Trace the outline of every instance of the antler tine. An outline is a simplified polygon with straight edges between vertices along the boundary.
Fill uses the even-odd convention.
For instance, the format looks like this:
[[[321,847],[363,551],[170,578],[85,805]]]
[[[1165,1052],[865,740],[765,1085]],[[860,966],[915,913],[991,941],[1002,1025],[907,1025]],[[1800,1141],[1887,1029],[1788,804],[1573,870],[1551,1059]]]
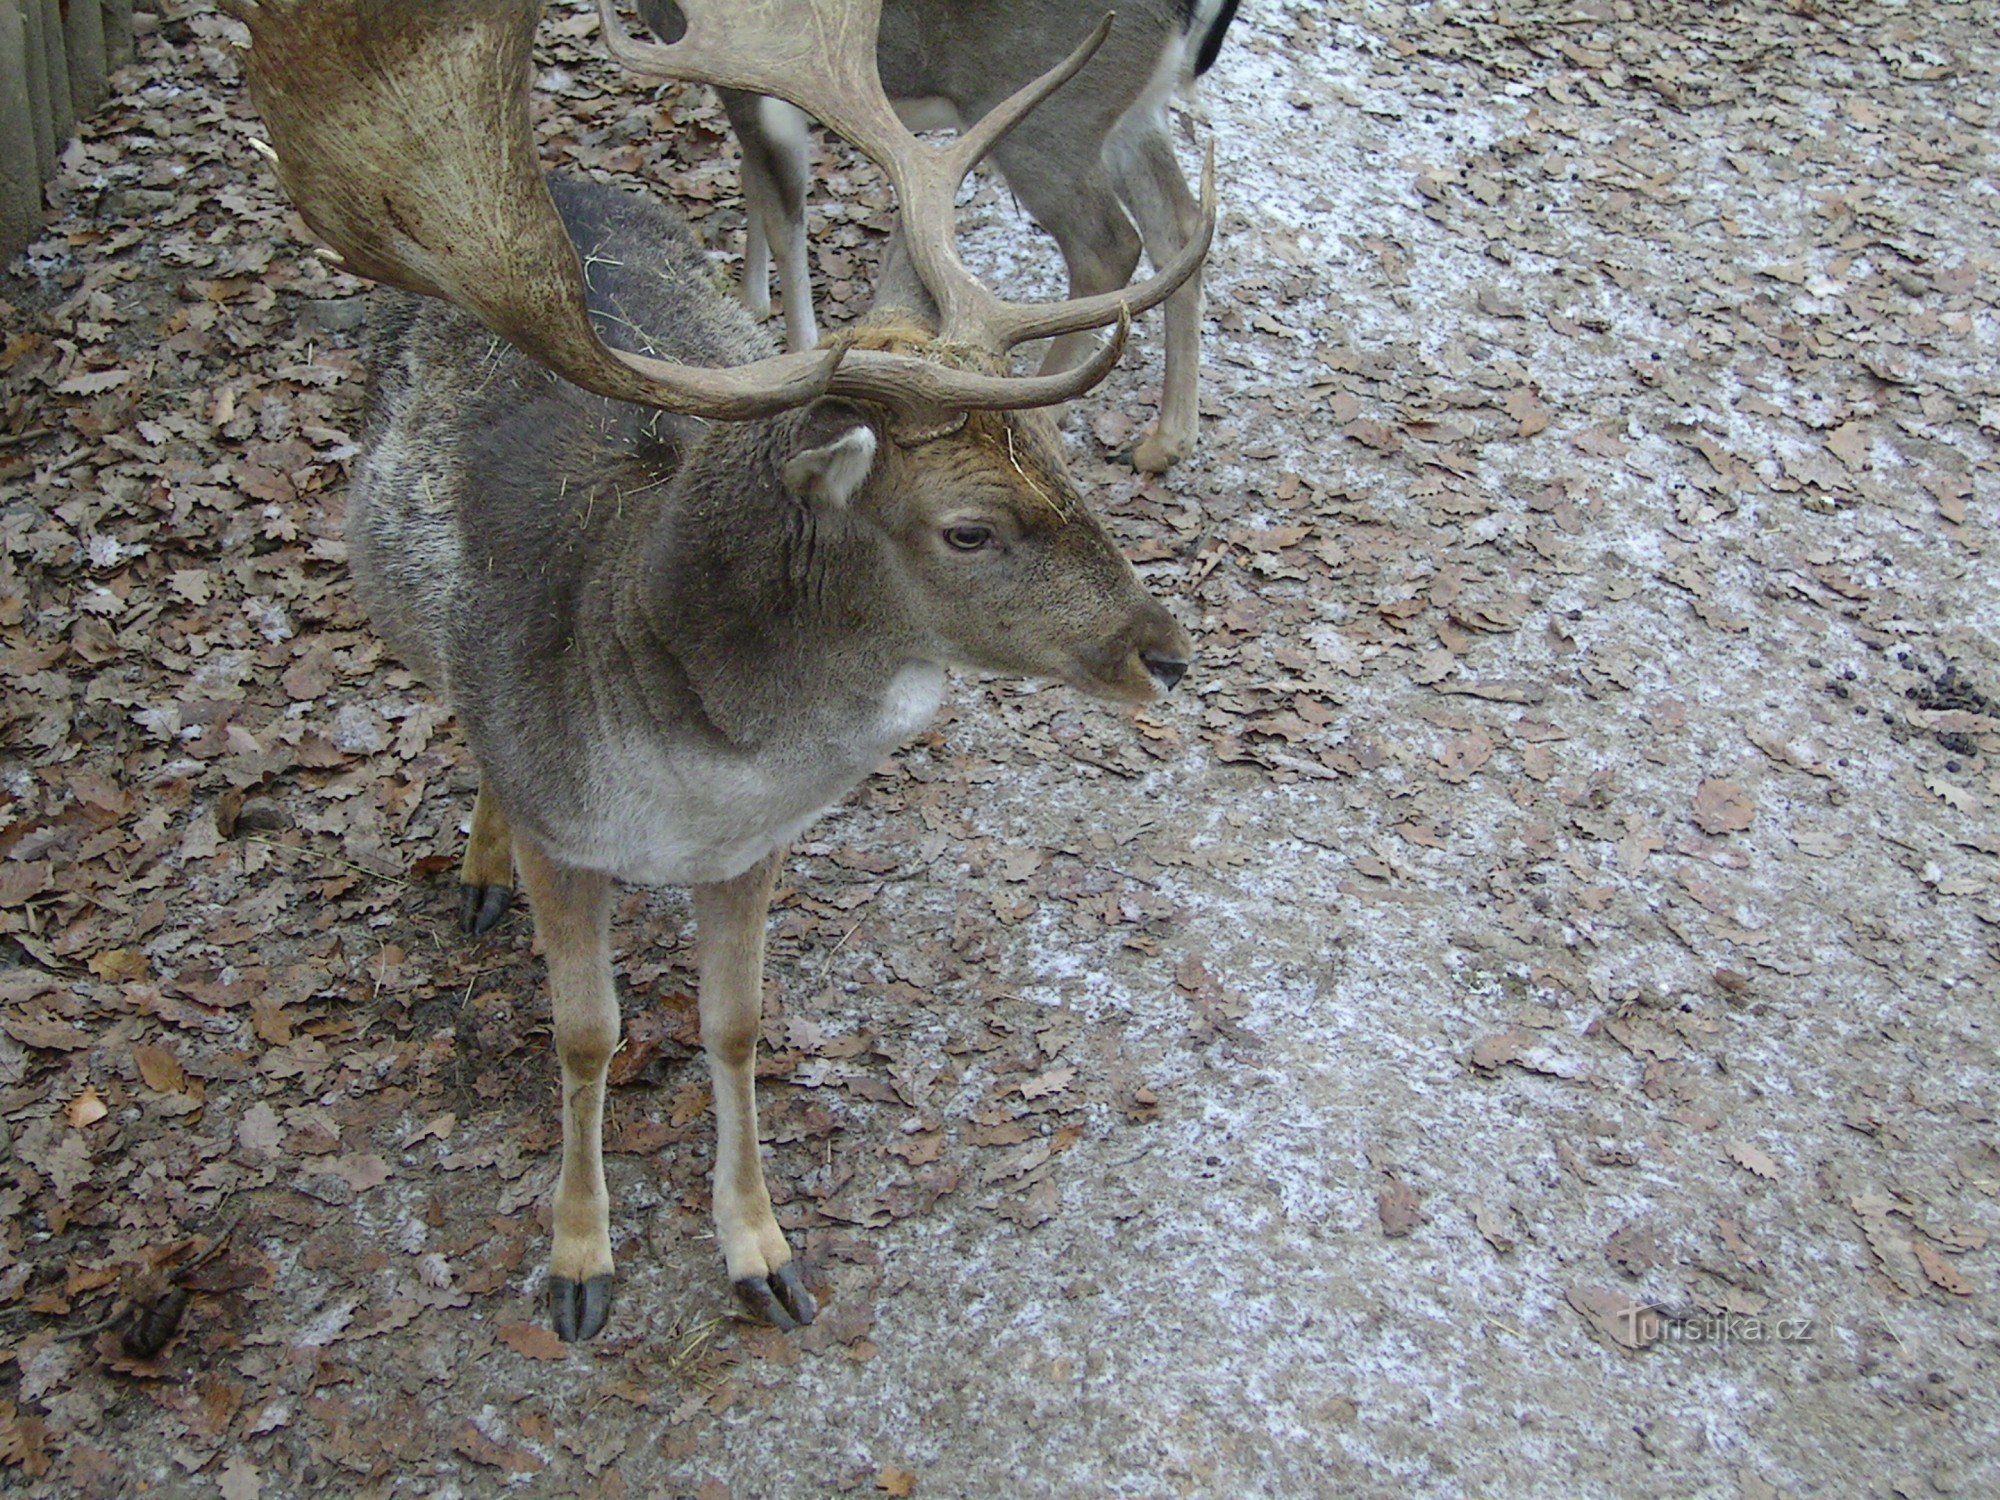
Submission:
[[[828,387],[842,350],[785,356],[730,369],[702,369],[609,349],[590,325],[582,266],[554,207],[536,159],[529,110],[532,38],[544,0],[224,0],[253,33],[246,65],[251,95],[269,129],[277,174],[306,222],[359,274],[453,303],[563,377],[599,394],[692,415],[743,420],[800,405]]]
[[[1201,184],[1202,226],[1169,261],[1144,282],[1117,291],[1051,303],[1028,304],[1002,303],[990,314],[995,342],[1004,349],[1028,340],[1099,327],[1125,312],[1137,316],[1162,302],[1199,270],[1210,246],[1215,228],[1218,209],[1215,182],[1215,148],[1212,139],[1206,148]]]
[[[954,192],[967,174],[1035,107],[1080,71],[1107,39],[1116,17],[1116,11],[1107,11],[1092,32],[1059,64],[1027,83],[987,112],[945,152]]]
[[[852,350],[831,381],[832,392],[908,409],[937,411],[1012,410],[1058,405],[1082,394],[1106,378],[1123,353],[1131,328],[1130,314],[1120,308],[1113,333],[1084,363],[1050,375],[1019,376],[956,368],[920,358],[859,349]]]

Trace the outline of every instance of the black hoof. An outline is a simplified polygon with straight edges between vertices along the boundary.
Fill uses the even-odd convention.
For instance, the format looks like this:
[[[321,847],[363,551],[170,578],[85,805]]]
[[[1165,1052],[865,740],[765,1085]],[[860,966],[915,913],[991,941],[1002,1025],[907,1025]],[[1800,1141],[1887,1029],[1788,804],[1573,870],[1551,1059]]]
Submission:
[[[580,1283],[567,1278],[551,1276],[548,1281],[551,1319],[555,1330],[563,1341],[575,1343],[592,1339],[605,1327],[611,1302],[613,1275],[608,1272]]]
[[[514,891],[505,885],[483,886],[461,884],[461,929],[471,936],[483,936],[497,926],[508,910]]]
[[[811,1324],[817,1313],[816,1301],[805,1285],[795,1261],[766,1277],[747,1277],[733,1283],[738,1302],[752,1315],[780,1329],[787,1330]]]

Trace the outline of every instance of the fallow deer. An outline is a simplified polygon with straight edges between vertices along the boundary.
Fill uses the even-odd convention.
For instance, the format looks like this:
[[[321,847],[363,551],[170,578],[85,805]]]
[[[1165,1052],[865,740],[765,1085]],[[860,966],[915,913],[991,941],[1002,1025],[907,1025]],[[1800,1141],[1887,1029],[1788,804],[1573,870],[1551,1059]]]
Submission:
[[[1156,266],[1165,264],[1200,227],[1200,214],[1175,158],[1168,116],[1171,99],[1209,69],[1238,0],[1117,0],[1115,28],[1076,81],[995,146],[991,159],[1030,214],[1056,241],[1066,261],[1072,296],[1108,291],[1129,281],[1143,247]],[[1111,0],[883,0],[877,60],[884,89],[911,128],[962,128],[977,121],[1017,87],[1053,64],[1111,6]],[[810,287],[805,207],[809,147],[803,116],[779,100],[723,89],[721,100],[740,145],[746,220],[741,296],[756,317],[768,317],[774,252],[790,348],[811,349],[818,339]],[[1140,471],[1161,472],[1193,452],[1197,430],[1202,287],[1196,276],[1166,302],[1164,379],[1157,425],[1132,449],[1131,460]],[[676,0],[636,0],[639,14],[656,36],[678,37],[684,24]],[[1043,369],[1062,370],[1086,355],[1086,341],[1071,335],[1052,344]],[[633,56],[608,0],[598,0],[608,44],[616,58]]]
[[[374,387],[348,508],[349,551],[357,588],[385,639],[453,706],[482,775],[462,875],[475,928],[496,919],[518,867],[550,973],[564,1137],[548,1281],[554,1327],[566,1341],[594,1336],[606,1323],[614,1268],[600,1138],[607,1065],[622,1036],[607,931],[613,881],[693,885],[701,1025],[716,1106],[715,1219],[728,1273],[745,1308],[782,1327],[811,1321],[816,1307],[772,1210],[760,1163],[753,1080],[766,914],[783,847],[932,716],[951,665],[1053,678],[1118,703],[1149,701],[1182,677],[1192,646],[1084,505],[1045,410],[1099,381],[1118,357],[1132,313],[1159,303],[1196,270],[1214,223],[1212,169],[1204,173],[1204,223],[1158,276],[1121,293],[1033,306],[1000,301],[962,267],[953,246],[952,198],[965,173],[1031,107],[1076,72],[1103,31],[944,150],[905,131],[875,81],[873,0],[703,0],[682,40],[647,59],[657,70],[793,101],[881,162],[898,191],[899,218],[876,312],[826,350],[780,356],[737,304],[714,289],[686,224],[655,204],[588,183],[547,182],[535,160],[529,106],[531,42],[543,0],[228,0],[253,35],[246,71],[278,176],[306,221],[354,272],[439,301],[388,294],[370,341]],[[1116,323],[1116,333],[1083,365],[1053,376],[1010,374],[1005,351],[1027,340]]]

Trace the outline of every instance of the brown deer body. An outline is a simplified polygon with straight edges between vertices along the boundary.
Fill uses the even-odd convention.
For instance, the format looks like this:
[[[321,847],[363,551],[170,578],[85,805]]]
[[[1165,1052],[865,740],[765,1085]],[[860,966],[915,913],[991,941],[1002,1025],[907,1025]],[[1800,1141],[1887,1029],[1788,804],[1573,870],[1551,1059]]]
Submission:
[[[613,1269],[600,1137],[607,1065],[622,1036],[607,929],[615,880],[694,886],[702,1032],[717,1112],[714,1214],[727,1268],[744,1306],[782,1327],[811,1320],[815,1308],[773,1214],[760,1165],[752,1063],[761,1007],[764,922],[785,843],[931,717],[951,665],[1054,678],[1116,702],[1146,701],[1180,679],[1191,645],[1081,502],[1044,406],[1103,376],[1119,339],[1074,378],[1008,377],[995,350],[1043,332],[1124,315],[1116,305],[1011,308],[966,279],[933,217],[979,149],[940,163],[870,114],[879,96],[826,101],[902,182],[910,234],[892,281],[900,299],[824,359],[777,358],[740,307],[714,290],[700,251],[675,214],[591,184],[544,184],[528,164],[527,53],[540,0],[234,0],[253,30],[250,85],[271,129],[279,173],[309,221],[363,272],[458,303],[521,347],[507,347],[457,308],[387,296],[371,338],[373,387],[348,524],[354,578],[379,630],[457,712],[483,776],[464,873],[470,926],[496,921],[518,867],[549,967],[563,1094],[563,1148],[549,1277],[553,1322],[564,1339],[590,1338],[606,1322]],[[793,86],[791,67],[718,19],[707,45],[718,80]],[[849,23],[840,0],[793,0],[803,22]],[[1169,295],[1174,279],[1157,277],[1132,295],[1141,307]]]
[[[1107,291],[1127,283],[1143,248],[1156,265],[1164,265],[1200,227],[1200,214],[1174,156],[1168,114],[1171,98],[1208,68],[1236,9],[1236,0],[1060,0],[883,0],[877,58],[883,89],[912,128],[964,128],[984,117],[1017,87],[1053,66],[1109,8],[1118,12],[1111,34],[1075,81],[995,147],[991,159],[1028,212],[1056,241],[1065,259],[1073,297]],[[721,100],[741,147],[746,226],[741,295],[756,317],[769,314],[771,265],[775,256],[790,348],[811,349],[818,339],[809,282],[805,209],[810,153],[802,116],[781,102],[726,89]],[[1165,373],[1158,424],[1132,451],[1135,468],[1158,472],[1192,453],[1197,433],[1201,287],[1193,277],[1165,304]],[[672,39],[684,30],[675,0],[638,0],[639,13],[654,33]],[[1072,336],[1052,345],[1044,369],[1063,369],[1082,358],[1085,346]]]

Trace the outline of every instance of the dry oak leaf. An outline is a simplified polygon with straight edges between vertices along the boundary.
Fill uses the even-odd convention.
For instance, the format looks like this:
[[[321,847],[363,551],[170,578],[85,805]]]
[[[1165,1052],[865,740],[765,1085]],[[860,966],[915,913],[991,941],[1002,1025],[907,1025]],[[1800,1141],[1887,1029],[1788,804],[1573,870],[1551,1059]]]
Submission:
[[[1950,1261],[1922,1241],[1913,1239],[1911,1247],[1926,1277],[1937,1287],[1956,1296],[1971,1297],[1977,1288],[1962,1275]]]
[[[469,1420],[461,1425],[453,1439],[453,1450],[474,1462],[503,1469],[510,1475],[537,1473],[546,1466],[544,1461],[525,1449],[489,1439]]]
[[[9,907],[22,905],[49,885],[53,876],[53,864],[48,860],[0,863],[0,907]]]
[[[0,1029],[27,1046],[49,1050],[72,1051],[90,1047],[94,1041],[90,1034],[63,1021],[51,1017],[10,1014],[0,1019]]]
[[[1488,1036],[1474,1044],[1469,1059],[1473,1066],[1483,1071],[1492,1072],[1509,1063],[1518,1063],[1532,1043],[1530,1037],[1518,1028],[1512,1028],[1505,1032]]]
[[[1758,749],[1775,761],[1823,779],[1832,779],[1834,775],[1832,769],[1791,745],[1775,732],[1753,727],[1746,731],[1749,739]]]
[[[498,1336],[510,1347],[527,1358],[544,1361],[559,1361],[567,1358],[567,1347],[553,1330],[544,1324],[524,1322],[503,1325],[498,1331]]]
[[[219,1478],[219,1491],[224,1500],[258,1500],[262,1492],[262,1476],[256,1465],[244,1456],[238,1455],[229,1460]]]
[[[1955,784],[1934,773],[1927,773],[1922,776],[1923,785],[1956,811],[1974,814],[1984,811],[1984,802],[1976,793]]]
[[[133,1050],[133,1056],[145,1086],[160,1093],[169,1094],[182,1092],[186,1083],[185,1069],[179,1059],[168,1049],[147,1044],[137,1044]]]
[[[883,1468],[876,1477],[876,1487],[894,1500],[904,1500],[915,1493],[918,1476],[914,1471],[891,1465]]]
[[[1697,825],[1705,832],[1713,835],[1742,831],[1751,826],[1756,814],[1756,806],[1743,787],[1725,779],[1709,778],[1699,786],[1693,802],[1692,815]]]
[[[1051,1069],[1019,1084],[1020,1092],[1024,1099],[1031,1100],[1059,1092],[1067,1086],[1075,1077],[1077,1070],[1073,1065]]]
[[[1873,437],[1867,426],[1860,421],[1848,421],[1833,431],[1826,439],[1826,445],[1851,471],[1869,467]]]
[[[1645,1348],[1660,1336],[1661,1318],[1654,1307],[1613,1289],[1579,1285],[1569,1289],[1565,1298],[1591,1325],[1621,1347],[1635,1351]]]
[[[1509,1226],[1509,1210],[1495,1210],[1483,1200],[1475,1200],[1472,1209],[1475,1226],[1496,1252],[1505,1255],[1516,1247],[1517,1241]]]
[[[1518,425],[1517,436],[1525,438],[1536,434],[1549,427],[1551,415],[1535,391],[1528,387],[1518,387],[1505,400],[1505,411]]]
[[[236,1135],[239,1144],[244,1150],[274,1152],[282,1139],[283,1129],[276,1112],[268,1102],[259,1101],[248,1109],[239,1120]]]
[[[1777,1180],[1782,1174],[1781,1169],[1770,1156],[1757,1148],[1746,1143],[1732,1141],[1725,1144],[1730,1159],[1741,1167],[1766,1180]]]
[[[1923,1290],[1922,1266],[1913,1253],[1912,1241],[1891,1222],[1890,1214],[1901,1211],[1894,1201],[1878,1193],[1868,1193],[1851,1198],[1850,1206],[1885,1276],[1906,1295],[1915,1296]]]
[[[1399,1179],[1390,1178],[1378,1196],[1378,1214],[1385,1237],[1402,1237],[1408,1235],[1427,1221],[1428,1217],[1422,1210],[1419,1196],[1414,1189]]]

